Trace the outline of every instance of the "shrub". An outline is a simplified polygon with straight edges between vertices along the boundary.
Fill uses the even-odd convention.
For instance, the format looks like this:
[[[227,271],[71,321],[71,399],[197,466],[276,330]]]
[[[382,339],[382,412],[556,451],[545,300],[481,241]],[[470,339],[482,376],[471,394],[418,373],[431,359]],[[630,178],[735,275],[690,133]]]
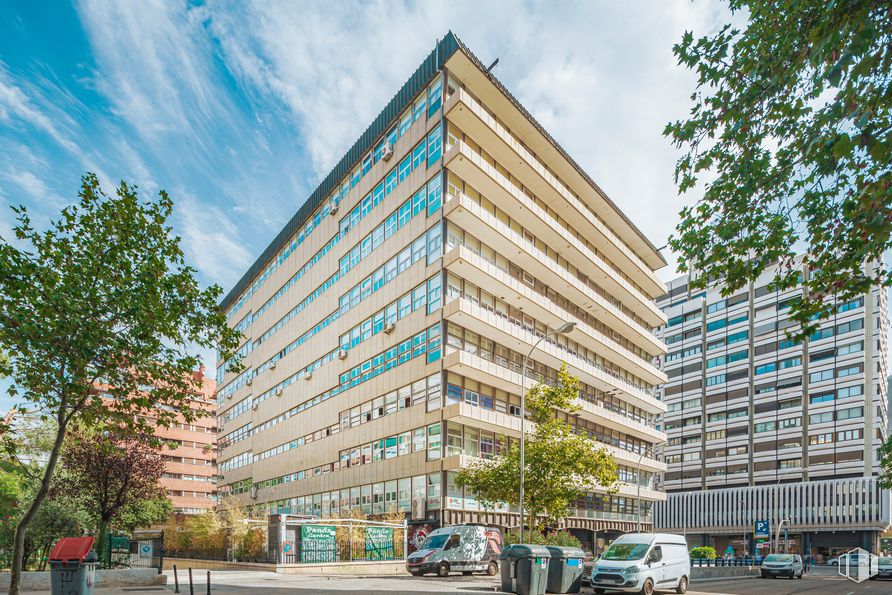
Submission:
[[[705,546],[695,547],[690,550],[690,554],[691,558],[712,559],[716,559],[717,555],[716,551],[713,547]]]
[[[529,531],[524,534],[524,543],[529,544],[552,546],[573,547],[582,548],[581,542],[567,530],[558,530],[546,534],[536,531]],[[510,532],[505,535],[505,540],[506,544],[515,544],[520,543],[518,532]]]

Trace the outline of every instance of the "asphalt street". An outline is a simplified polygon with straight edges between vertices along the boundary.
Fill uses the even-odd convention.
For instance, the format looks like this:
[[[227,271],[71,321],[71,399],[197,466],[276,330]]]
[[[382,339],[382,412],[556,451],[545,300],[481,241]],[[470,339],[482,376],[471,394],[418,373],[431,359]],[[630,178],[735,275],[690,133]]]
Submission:
[[[498,579],[480,575],[468,576],[453,575],[447,578],[399,576],[376,577],[344,576],[331,577],[278,575],[271,572],[241,571],[212,571],[212,593],[241,593],[265,595],[306,595],[322,593],[360,593],[364,595],[423,594],[467,594],[500,593]],[[834,574],[830,568],[818,573],[811,573],[801,580],[746,578],[692,583],[689,595],[789,595],[796,594],[819,595],[887,595],[892,592],[892,581],[865,581],[859,584]],[[150,587],[130,587],[118,589],[95,589],[96,595],[161,595],[175,591],[172,576],[169,572],[170,585]],[[205,595],[207,591],[204,571],[195,571],[194,595]],[[188,582],[180,583],[180,593],[190,594]],[[582,592],[589,595],[593,592],[587,587]]]

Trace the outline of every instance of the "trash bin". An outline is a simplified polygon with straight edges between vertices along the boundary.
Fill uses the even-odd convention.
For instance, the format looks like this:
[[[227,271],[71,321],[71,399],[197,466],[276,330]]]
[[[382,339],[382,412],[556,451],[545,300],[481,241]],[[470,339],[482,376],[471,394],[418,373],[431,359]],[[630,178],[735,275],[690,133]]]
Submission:
[[[94,537],[78,537],[76,538],[63,538],[55,545],[49,556],[49,560],[51,575],[51,589],[52,595],[92,595],[94,591],[94,584],[97,555],[92,549]]]
[[[548,575],[546,589],[548,593],[580,593],[581,585],[584,566],[584,559],[585,555],[582,549],[574,547],[546,546],[551,555],[548,567]]]
[[[550,554],[547,548],[543,546],[527,544],[514,544],[504,548],[500,556],[501,564],[501,590],[505,592],[512,592],[521,595],[544,595],[548,578],[548,569]]]

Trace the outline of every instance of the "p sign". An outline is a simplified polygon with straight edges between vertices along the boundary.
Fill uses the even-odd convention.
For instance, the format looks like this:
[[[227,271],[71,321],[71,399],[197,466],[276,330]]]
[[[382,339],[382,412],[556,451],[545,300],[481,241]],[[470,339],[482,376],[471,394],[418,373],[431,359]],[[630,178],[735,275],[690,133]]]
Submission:
[[[768,520],[756,520],[754,528],[754,538],[770,538],[770,524]]]

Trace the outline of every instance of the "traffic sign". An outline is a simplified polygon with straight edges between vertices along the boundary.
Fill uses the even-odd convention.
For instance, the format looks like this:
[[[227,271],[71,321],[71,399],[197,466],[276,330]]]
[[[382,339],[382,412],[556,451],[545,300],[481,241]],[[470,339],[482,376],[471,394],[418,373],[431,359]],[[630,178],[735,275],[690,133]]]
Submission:
[[[766,538],[770,538],[770,522],[767,520],[757,520],[755,523],[754,532],[754,536],[757,538],[763,537]]]

